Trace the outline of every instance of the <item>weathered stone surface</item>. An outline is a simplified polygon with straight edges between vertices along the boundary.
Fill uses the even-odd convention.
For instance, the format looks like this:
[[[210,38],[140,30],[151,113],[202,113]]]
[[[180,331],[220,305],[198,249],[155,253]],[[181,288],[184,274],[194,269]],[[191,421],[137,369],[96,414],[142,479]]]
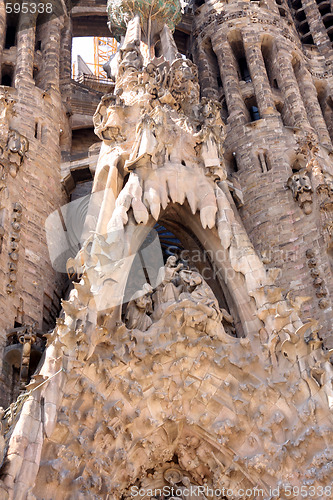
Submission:
[[[192,46],[186,55],[178,52],[180,34],[171,35],[173,19],[164,18],[168,8],[177,15],[179,2],[111,2],[109,12],[122,14],[114,23],[124,31],[123,43],[109,65],[110,87],[106,95],[70,80],[71,21],[66,16],[32,27],[22,19],[16,47],[16,89],[7,89],[1,99],[1,202],[9,214],[7,222],[0,211],[1,241],[9,251],[0,253],[11,271],[1,277],[5,293],[0,307],[9,307],[1,319],[7,358],[28,387],[1,415],[0,454],[2,460],[0,497],[11,499],[130,499],[142,488],[144,498],[166,498],[241,498],[248,489],[247,498],[289,498],[288,487],[298,499],[302,490],[315,498],[330,498],[333,467],[331,444],[333,434],[332,273],[332,109],[330,96],[332,50],[326,22],[313,0],[303,3],[301,15],[293,3],[257,2],[218,2],[213,0],[188,6],[180,29],[193,8]],[[44,307],[35,290],[44,279],[50,298],[57,285],[48,259],[42,221],[64,200],[58,180],[61,148],[67,194],[78,183],[71,200],[92,190],[92,198],[78,201],[78,211],[87,214],[82,249],[66,263],[68,272],[75,280],[55,325],[49,332],[39,323]],[[154,226],[164,251],[150,256],[139,273],[135,263],[152,241]],[[80,0],[73,15],[87,20],[96,7],[91,1]],[[47,339],[43,360],[31,380],[30,362]],[[92,103],[99,101],[93,120],[97,140],[87,130],[71,134],[71,127],[92,125]],[[41,125],[30,118],[32,107],[45,115]],[[27,180],[33,180],[30,194],[23,188]],[[51,299],[44,304],[57,316]],[[0,28],[5,16],[0,4]],[[43,141],[43,126],[47,126],[47,140]],[[312,36],[318,47],[309,48]],[[33,43],[42,40],[41,52]],[[13,57],[3,49],[2,58]],[[74,158],[85,151],[87,158]],[[34,63],[38,72],[33,82]]]

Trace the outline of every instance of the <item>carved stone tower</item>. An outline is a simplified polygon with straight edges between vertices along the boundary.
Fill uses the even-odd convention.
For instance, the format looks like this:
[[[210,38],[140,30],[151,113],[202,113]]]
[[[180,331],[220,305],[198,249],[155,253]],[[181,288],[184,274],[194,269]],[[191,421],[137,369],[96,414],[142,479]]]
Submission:
[[[64,20],[64,13],[58,12],[39,14],[31,12],[14,13],[13,4],[7,5],[3,0],[0,6],[1,41],[0,48],[1,152],[0,235],[0,351],[2,402],[7,405],[13,396],[17,397],[18,379],[22,348],[18,341],[21,326],[34,324],[37,332],[45,331],[52,326],[60,310],[60,300],[62,289],[62,280],[52,267],[49,257],[45,231],[45,221],[48,215],[66,201],[60,181],[60,143],[65,114],[61,102],[59,77],[60,69],[60,41]],[[43,342],[40,337],[32,351],[30,374],[34,371],[40,358]]]
[[[83,233],[85,240],[76,256],[68,260],[67,269],[74,284],[54,329],[46,335],[47,344],[43,359],[26,389],[3,415],[0,449],[4,457],[1,473],[0,492],[3,499],[129,499],[138,495],[143,499],[271,498],[330,497],[332,493],[333,375],[331,342],[332,240],[332,169],[328,90],[322,54],[331,54],[324,29],[318,36],[319,49],[305,47],[300,38],[296,13],[280,3],[208,1],[193,5],[192,57],[185,36],[173,31],[182,24],[179,0],[108,0],[109,27],[121,43],[107,70],[113,81],[94,112],[94,130],[101,142]],[[22,364],[29,356],[29,346],[23,345]],[[313,35],[305,29],[306,42]],[[23,335],[34,336],[27,327]],[[309,26],[314,20],[309,8]]]

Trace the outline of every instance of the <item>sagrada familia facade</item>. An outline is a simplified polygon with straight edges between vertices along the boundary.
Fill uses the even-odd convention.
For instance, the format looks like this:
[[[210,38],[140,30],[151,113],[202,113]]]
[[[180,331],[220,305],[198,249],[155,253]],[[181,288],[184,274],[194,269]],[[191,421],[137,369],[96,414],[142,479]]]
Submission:
[[[242,499],[333,499],[333,334],[332,327],[333,261],[333,10],[330,0],[198,0],[183,3],[175,0],[94,0],[15,3],[0,1],[0,363],[1,367],[0,498],[17,500]],[[70,63],[73,36],[114,36],[119,42],[118,51],[105,66],[105,80],[84,74],[74,81]]]

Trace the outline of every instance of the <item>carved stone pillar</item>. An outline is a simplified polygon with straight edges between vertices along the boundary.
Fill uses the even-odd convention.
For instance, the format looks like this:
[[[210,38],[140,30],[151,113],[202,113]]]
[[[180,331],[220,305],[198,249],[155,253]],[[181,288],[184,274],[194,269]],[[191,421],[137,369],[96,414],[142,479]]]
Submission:
[[[71,78],[71,65],[72,43],[72,23],[71,18],[68,17],[65,21],[65,24],[61,32],[60,51],[60,80],[62,84],[66,84],[70,82]]]
[[[218,59],[219,67],[229,113],[229,120],[234,123],[237,121],[243,124],[247,123],[245,104],[241,92],[239,84],[239,79],[232,50],[227,40],[222,43],[218,40],[215,42],[212,38],[212,43],[213,49]]]
[[[17,55],[15,77],[15,87],[19,87],[22,80],[32,80],[33,74],[33,69],[35,44],[36,14],[29,12],[27,13],[21,13],[19,21],[17,37]]]
[[[256,43],[247,44],[245,39],[244,42],[244,47],[247,61],[250,71],[258,105],[260,116],[276,114],[271,87],[268,79],[265,65],[261,50],[260,45]]]
[[[292,119],[292,123],[294,127],[304,127],[309,129],[310,126],[300,92],[291,61],[291,55],[285,48],[278,47],[277,58],[279,69],[277,76],[278,83]]]
[[[300,65],[296,70],[296,76],[298,84],[308,116],[309,122],[316,131],[319,137],[321,143],[331,147],[331,142],[330,138],[317,96],[317,91],[312,79],[311,75],[304,65]]]
[[[199,74],[199,79],[201,88],[202,96],[205,97],[217,100],[219,100],[219,88],[217,78],[220,74],[218,63],[213,66],[214,61],[209,56],[205,51],[202,46],[196,43],[195,47],[194,58],[194,63],[198,66]]]
[[[59,63],[60,41],[60,35],[63,24],[62,18],[55,18],[46,23],[45,30],[45,37],[43,54],[44,64],[44,74],[45,88],[51,85],[59,89]]]

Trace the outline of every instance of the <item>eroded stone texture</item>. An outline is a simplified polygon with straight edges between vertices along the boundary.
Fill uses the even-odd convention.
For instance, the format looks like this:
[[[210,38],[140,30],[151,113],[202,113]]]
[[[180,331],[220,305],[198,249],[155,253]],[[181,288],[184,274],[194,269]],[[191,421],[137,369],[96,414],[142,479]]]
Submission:
[[[318,102],[310,99],[315,89],[287,5],[211,1],[195,7],[195,63],[180,54],[164,15],[148,17],[144,8],[139,15],[124,2],[113,3],[118,7],[125,6],[122,18],[126,32],[121,48],[109,65],[115,89],[102,97],[94,116],[95,131],[101,142],[84,231],[86,240],[76,257],[67,261],[68,273],[77,277],[54,330],[48,332],[44,361],[18,400],[3,413],[0,451],[4,457],[0,487],[3,499],[111,499],[132,498],[133,487],[148,491],[168,486],[178,488],[177,498],[189,498],[185,491],[190,485],[231,490],[224,498],[239,498],[238,490],[253,490],[246,498],[272,498],[272,488],[279,489],[278,499],[288,498],[288,487],[314,488],[316,498],[323,498],[320,487],[330,487],[333,473],[332,439],[333,373],[330,340],[332,315],[330,297],[332,285],[329,254],[332,244],[332,170],[329,130]],[[171,254],[162,266],[155,254],[148,266],[156,269],[155,282],[142,282],[126,300],[126,293],[136,255],[142,250],[157,222],[176,232],[189,247],[187,260]],[[22,340],[25,369],[36,337],[32,324],[11,332]],[[295,251],[295,262],[269,252],[268,243],[280,249],[288,245]],[[200,248],[209,256],[209,265],[196,268],[193,250]],[[288,52],[286,41],[295,43],[295,53]],[[155,493],[147,493],[144,498],[155,498]],[[204,492],[194,498],[209,498]]]

